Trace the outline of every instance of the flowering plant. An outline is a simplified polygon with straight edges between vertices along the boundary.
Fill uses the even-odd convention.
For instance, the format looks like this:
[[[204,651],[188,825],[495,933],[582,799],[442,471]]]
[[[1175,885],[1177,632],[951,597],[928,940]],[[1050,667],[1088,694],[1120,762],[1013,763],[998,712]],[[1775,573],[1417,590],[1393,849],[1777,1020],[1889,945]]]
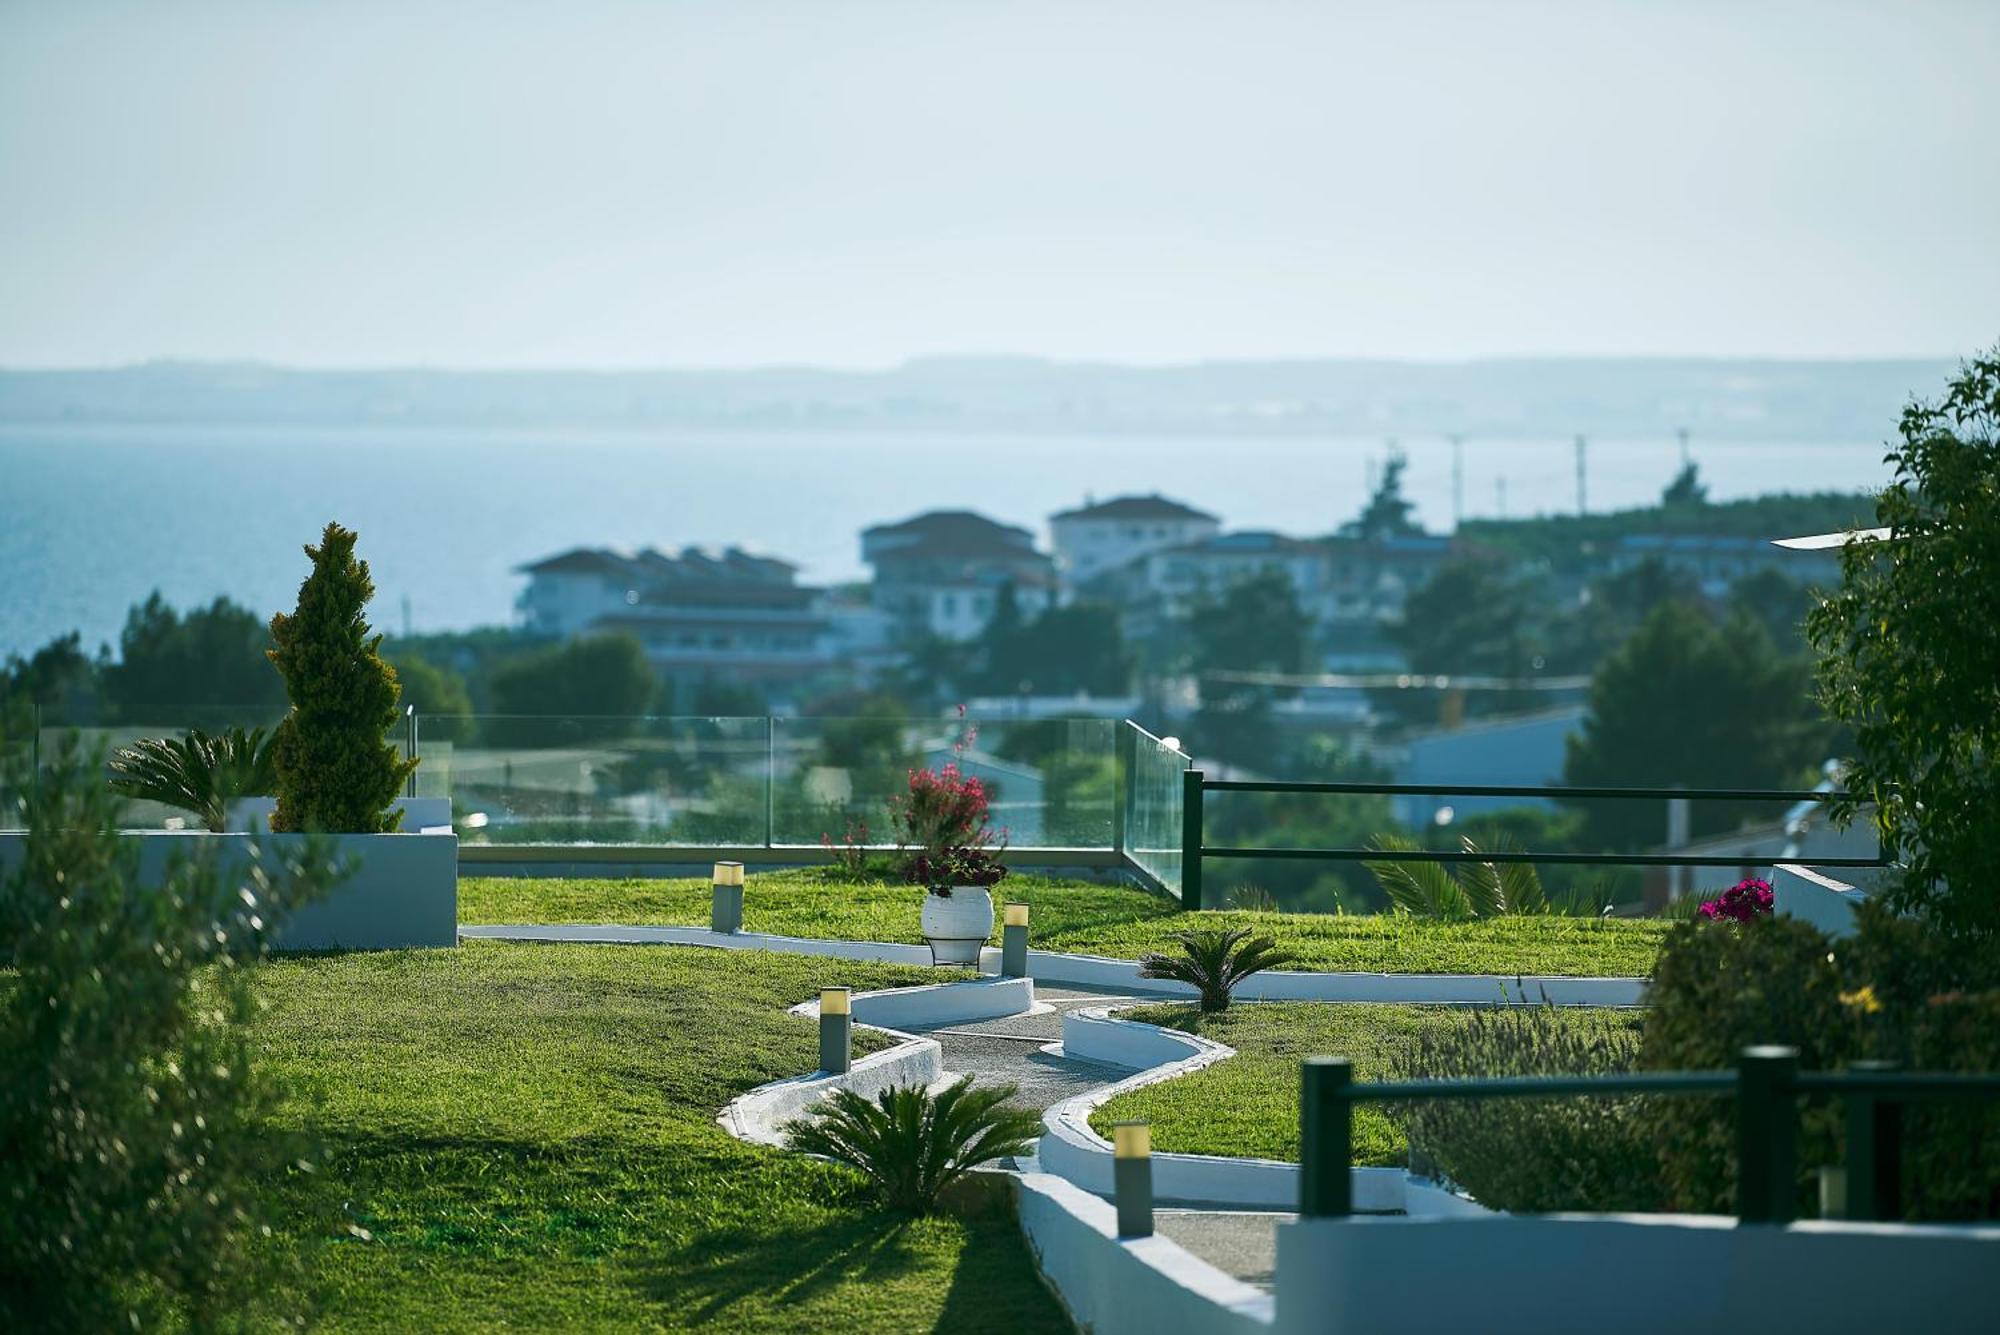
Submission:
[[[1742,881],[1716,898],[1702,902],[1697,910],[1702,919],[1708,921],[1730,920],[1745,923],[1769,917],[1774,913],[1775,897],[1771,885],[1762,879],[1750,878]]]
[[[948,898],[951,885],[993,886],[1007,874],[998,857],[1006,845],[1003,837],[997,846],[989,823],[990,796],[980,778],[963,775],[956,758],[938,769],[909,770],[907,792],[892,803],[898,846],[904,857],[904,879]],[[977,732],[969,727],[953,747],[954,756],[961,758]]]

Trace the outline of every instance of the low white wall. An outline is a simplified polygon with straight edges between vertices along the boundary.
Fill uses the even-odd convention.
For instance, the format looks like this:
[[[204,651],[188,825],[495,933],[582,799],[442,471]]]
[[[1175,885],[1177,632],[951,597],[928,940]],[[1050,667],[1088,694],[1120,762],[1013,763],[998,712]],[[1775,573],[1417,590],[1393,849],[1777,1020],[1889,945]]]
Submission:
[[[1272,1298],[1218,1269],[1161,1235],[1140,1239],[1118,1239],[1114,1207],[1060,1179],[1041,1173],[1026,1173],[1014,1176],[1018,1220],[1044,1275],[1079,1329],[1095,1335],[1269,1335]]]
[[[353,873],[321,901],[304,906],[286,920],[272,940],[278,950],[381,949],[454,946],[457,942],[457,838],[449,832],[437,833],[327,836]],[[171,861],[204,848],[216,848],[224,865],[239,870],[250,861],[255,845],[296,848],[307,835],[214,834],[202,831],[136,831],[116,836],[138,842],[140,884],[159,885]],[[0,834],[0,872],[10,871],[20,861],[25,834]]]
[[[414,833],[451,829],[452,813],[450,798],[398,798],[389,808],[398,815],[397,832]],[[254,797],[235,800],[228,805],[227,829],[232,832],[268,832],[270,818],[276,807],[276,797]]]
[[[1305,1000],[1418,1004],[1500,1004],[1582,1006],[1629,1006],[1643,1003],[1644,979],[1535,976],[1400,974],[1271,971],[1253,976],[1238,987],[1235,995],[1246,1000]],[[933,963],[927,945],[823,940],[747,932],[721,936],[701,927],[549,924],[466,926],[463,935],[520,940],[706,945],[730,949],[756,949],[920,965]],[[1138,962],[1044,951],[1029,951],[1028,976],[1048,984],[1094,987],[1165,997],[1194,997],[1195,989],[1177,982],[1140,978]],[[1001,952],[989,947],[982,953],[981,971],[998,973]]]
[[[1531,1330],[1552,1335],[1685,1335],[1691,1331],[1793,1331],[1827,1335],[1923,1330],[1927,1335],[1994,1330],[1995,1265],[2000,1264],[2000,1229],[1816,1222],[1782,1226],[1739,1226],[1731,1219],[1702,1216],[1486,1216],[1475,1219],[1303,1219],[1278,1226],[1276,1329],[1288,1335],[1339,1328],[1389,1335],[1461,1330]]]
[[[935,985],[854,993],[850,1004],[856,1027],[874,1029],[898,1040],[895,1046],[857,1059],[844,1076],[816,1072],[763,1085],[730,1102],[717,1120],[738,1138],[776,1145],[783,1143],[783,1126],[835,1088],[848,1088],[869,1098],[887,1088],[912,1085],[928,1087],[944,1077],[941,1049],[937,1041],[903,1032],[898,1025],[935,1026],[1025,1013],[1034,1007],[1032,982],[1028,979],[980,978]],[[818,1020],[819,999],[815,997],[790,1008],[790,1014]]]
[[[783,1127],[834,1090],[844,1088],[870,1098],[891,1087],[928,1087],[942,1078],[943,1065],[940,1045],[934,1040],[890,1031],[900,1041],[894,1046],[856,1059],[849,1072],[841,1075],[817,1072],[760,1086],[730,1102],[718,1116],[718,1123],[737,1138],[770,1145],[783,1145]]]
[[[1803,865],[1781,864],[1773,868],[1772,886],[1775,902],[1775,911],[1799,918],[1835,937],[1850,936],[1855,930],[1854,915],[1858,905],[1868,897],[1860,888]]]

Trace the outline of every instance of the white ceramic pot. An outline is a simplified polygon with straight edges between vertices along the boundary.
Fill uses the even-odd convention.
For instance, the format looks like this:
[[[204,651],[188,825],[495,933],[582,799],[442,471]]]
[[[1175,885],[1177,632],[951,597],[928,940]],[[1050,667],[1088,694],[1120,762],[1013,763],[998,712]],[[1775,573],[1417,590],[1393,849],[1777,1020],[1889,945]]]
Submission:
[[[946,895],[925,891],[921,913],[921,932],[931,947],[934,964],[978,965],[981,950],[990,936],[994,919],[992,902],[987,889],[977,886],[956,886]]]

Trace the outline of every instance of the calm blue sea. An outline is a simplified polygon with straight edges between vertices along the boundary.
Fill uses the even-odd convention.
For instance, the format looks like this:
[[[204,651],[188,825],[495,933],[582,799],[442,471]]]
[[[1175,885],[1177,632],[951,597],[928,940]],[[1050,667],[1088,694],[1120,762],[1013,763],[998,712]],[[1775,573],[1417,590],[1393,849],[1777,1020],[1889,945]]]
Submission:
[[[936,507],[968,507],[1045,533],[1048,514],[1095,497],[1156,490],[1220,514],[1229,526],[1321,534],[1356,514],[1384,448],[1381,441],[1206,437],[936,435],[790,432],[785,434],[271,428],[267,426],[0,427],[0,655],[29,649],[74,628],[91,644],[114,640],[128,607],[156,588],[183,607],[224,594],[265,613],[290,605],[306,567],[301,548],[331,518],[358,530],[378,586],[377,625],[418,631],[502,623],[511,619],[520,564],[574,545],[744,544],[798,562],[811,582],[862,578],[857,536],[864,526]],[[1775,490],[1868,489],[1886,482],[1879,442],[1784,444],[1696,441],[1694,456],[1718,499]],[[1471,441],[1464,446],[1464,510],[1473,515],[1513,515],[1573,509],[1576,477],[1570,441]],[[1593,510],[1649,502],[1678,470],[1679,447],[1671,440],[1592,442],[1588,497]],[[1407,441],[1406,485],[1427,525],[1448,529],[1453,516],[1451,450],[1444,442]]]

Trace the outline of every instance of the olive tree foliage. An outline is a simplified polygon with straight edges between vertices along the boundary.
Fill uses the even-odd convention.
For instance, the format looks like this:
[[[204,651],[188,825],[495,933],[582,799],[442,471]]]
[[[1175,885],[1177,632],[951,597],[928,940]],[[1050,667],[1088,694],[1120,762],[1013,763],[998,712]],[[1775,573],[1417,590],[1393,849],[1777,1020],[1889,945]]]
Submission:
[[[286,1286],[273,1283],[258,1218],[268,1178],[298,1160],[265,1120],[278,1093],[252,1066],[250,1027],[257,1005],[248,977],[278,919],[337,879],[325,847],[313,841],[261,847],[249,861],[220,862],[214,843],[175,862],[157,885],[139,882],[138,841],[117,836],[118,797],[103,780],[103,759],[63,743],[17,805],[28,831],[20,864],[0,879],[0,956],[14,973],[0,997],[0,1330],[208,1329],[297,1314],[273,1310]]]
[[[1876,524],[1889,530],[1885,540],[1849,543],[1842,551],[1842,584],[1808,616],[1808,635],[1819,655],[1818,687],[1825,708],[1854,729],[1855,751],[1842,786],[1854,797],[1835,812],[1851,818],[1860,803],[1871,803],[1884,849],[1902,868],[1885,895],[1891,907],[1920,912],[1954,935],[2000,935],[2000,838],[1995,838],[2000,802],[2000,348],[1962,368],[1938,404],[1914,403],[1903,412],[1899,441],[1885,456],[1895,475],[1876,502]]]

